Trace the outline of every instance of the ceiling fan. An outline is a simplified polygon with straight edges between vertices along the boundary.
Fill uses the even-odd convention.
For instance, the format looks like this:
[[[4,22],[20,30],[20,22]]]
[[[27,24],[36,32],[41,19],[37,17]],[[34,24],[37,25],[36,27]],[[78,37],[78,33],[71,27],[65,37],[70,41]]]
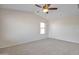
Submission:
[[[44,4],[43,6],[36,4],[34,5],[36,6],[43,9],[43,13],[44,12],[48,14],[48,11],[51,10],[57,10],[59,8],[49,8],[51,4]]]

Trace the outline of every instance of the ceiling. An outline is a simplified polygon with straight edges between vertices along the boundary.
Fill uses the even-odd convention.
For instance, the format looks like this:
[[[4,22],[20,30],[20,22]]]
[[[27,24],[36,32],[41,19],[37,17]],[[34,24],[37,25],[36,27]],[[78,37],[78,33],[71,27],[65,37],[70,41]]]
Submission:
[[[57,10],[50,10],[48,14],[42,12],[42,9],[37,7],[33,4],[2,4],[1,6],[0,4],[0,8],[14,9],[14,10],[27,11],[32,12],[46,19],[47,19],[51,20],[52,18],[66,16],[79,16],[79,7],[78,9],[79,6],[76,4],[53,4],[49,7],[57,7],[59,9]]]

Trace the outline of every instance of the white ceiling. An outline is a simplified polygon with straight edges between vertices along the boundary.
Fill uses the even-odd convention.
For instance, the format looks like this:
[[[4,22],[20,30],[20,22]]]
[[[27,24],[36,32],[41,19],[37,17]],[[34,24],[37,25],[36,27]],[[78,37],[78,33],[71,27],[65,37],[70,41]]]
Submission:
[[[54,17],[69,16],[79,16],[79,9],[77,4],[53,4],[49,7],[57,7],[59,9],[57,10],[52,10],[48,12],[50,13],[47,14],[42,12],[42,9],[35,6],[36,5],[30,4],[2,4],[1,6],[0,4],[0,8],[14,9],[15,10],[26,11],[33,12],[38,15],[44,18],[48,19],[52,19]]]

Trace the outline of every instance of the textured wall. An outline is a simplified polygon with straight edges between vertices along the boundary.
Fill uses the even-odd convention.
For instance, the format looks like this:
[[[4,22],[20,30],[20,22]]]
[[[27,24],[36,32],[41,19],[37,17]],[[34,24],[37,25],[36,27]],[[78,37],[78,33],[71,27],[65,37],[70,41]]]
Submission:
[[[1,15],[0,20],[2,20],[1,24],[2,22],[2,29],[1,27],[2,31],[2,35],[1,33],[2,37],[2,39],[0,39],[0,48],[11,46],[18,44],[24,43],[36,40],[47,38],[48,34],[47,32],[48,32],[47,28],[48,24],[48,21],[32,13],[28,12],[24,12],[13,10],[4,9],[0,9],[1,13],[0,14]],[[46,34],[40,35],[40,22],[45,22],[47,24],[46,27]]]
[[[51,38],[55,38],[67,41],[79,43],[79,17],[78,16],[75,16],[71,17],[62,17],[54,19],[55,20],[57,21],[52,21],[51,19],[50,23],[50,28],[49,37]]]

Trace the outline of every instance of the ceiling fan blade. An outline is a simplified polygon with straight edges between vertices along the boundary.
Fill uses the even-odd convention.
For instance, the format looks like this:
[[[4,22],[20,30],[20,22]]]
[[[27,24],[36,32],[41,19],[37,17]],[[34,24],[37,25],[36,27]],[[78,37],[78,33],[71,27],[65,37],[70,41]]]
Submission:
[[[47,8],[50,10],[57,10],[59,8]]]
[[[36,4],[34,5],[40,8],[43,8],[39,5]]]

